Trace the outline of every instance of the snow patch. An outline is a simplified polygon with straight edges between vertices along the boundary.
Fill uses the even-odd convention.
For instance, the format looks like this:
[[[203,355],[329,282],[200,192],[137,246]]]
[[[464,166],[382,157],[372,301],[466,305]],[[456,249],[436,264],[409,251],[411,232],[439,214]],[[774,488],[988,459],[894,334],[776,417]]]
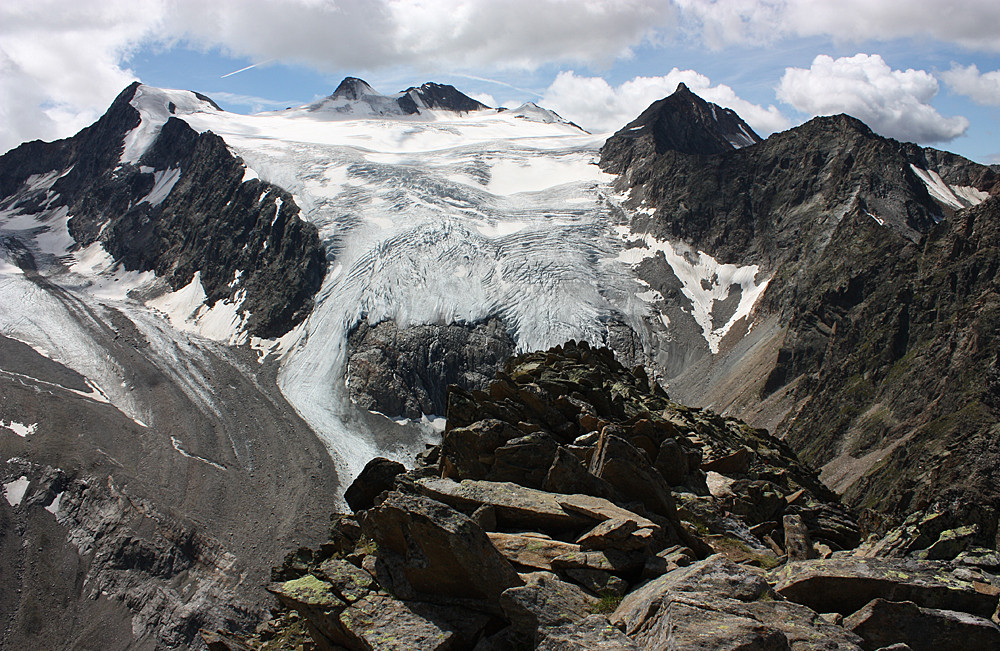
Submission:
[[[189,284],[180,289],[146,301],[146,305],[163,313],[172,326],[180,330],[194,333],[212,340],[238,345],[245,343],[247,336],[242,328],[250,314],[240,314],[239,310],[245,298],[245,290],[241,289],[232,299],[218,300],[211,308],[206,303],[207,297],[198,271],[193,276]]]
[[[989,194],[970,186],[949,186],[936,171],[922,169],[911,164],[911,169],[926,186],[931,197],[939,202],[957,210],[976,205],[988,198]]]
[[[635,266],[645,259],[661,253],[682,284],[681,292],[692,301],[691,315],[702,328],[703,335],[712,353],[718,353],[721,340],[738,321],[748,316],[759,298],[766,289],[770,279],[757,280],[759,269],[758,265],[740,266],[732,264],[720,264],[711,256],[701,251],[695,251],[684,244],[660,240],[649,234],[635,234],[626,226],[620,226],[615,229],[627,246],[618,256],[619,261]],[[733,285],[741,288],[740,300],[736,310],[722,327],[713,328],[713,310],[715,302],[726,301]]]
[[[182,447],[181,442],[177,437],[171,435],[171,442],[174,449],[180,453],[183,457],[191,458],[221,470],[226,471],[227,469],[222,465],[194,454],[189,453]]]
[[[180,179],[181,171],[179,168],[170,168],[166,170],[154,171],[154,186],[147,195],[137,202],[139,204],[148,203],[152,206],[157,206],[165,200],[176,183]]]
[[[58,516],[61,500],[64,494],[64,491],[60,491],[62,492],[57,493],[53,500],[49,505],[44,507],[45,510],[54,515]]]
[[[28,425],[12,420],[8,423],[1,419],[0,420],[0,428],[6,428],[22,438],[26,438],[30,434],[34,434],[37,430],[38,423],[35,423]]]
[[[6,499],[12,508],[20,504],[30,483],[26,476],[22,475],[17,479],[3,484],[4,494]]]

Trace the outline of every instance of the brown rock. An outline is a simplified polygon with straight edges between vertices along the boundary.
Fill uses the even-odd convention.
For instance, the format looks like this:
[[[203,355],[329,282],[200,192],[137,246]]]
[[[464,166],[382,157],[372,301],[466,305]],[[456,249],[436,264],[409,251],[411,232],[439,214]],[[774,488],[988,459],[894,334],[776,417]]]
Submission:
[[[560,446],[553,457],[541,487],[546,491],[555,493],[568,494],[580,493],[610,498],[614,496],[614,489],[606,482],[590,473],[587,468],[577,455],[566,446]]]
[[[590,473],[603,479],[613,486],[624,498],[642,503],[651,511],[670,518],[676,518],[676,511],[670,487],[663,478],[648,461],[645,454],[620,437],[608,433],[609,427],[604,430],[591,463]]]
[[[554,628],[547,630],[544,638],[538,646],[536,651],[640,651],[640,647],[632,640],[611,624],[604,615],[591,615],[578,622]]]
[[[556,558],[568,553],[575,553],[580,551],[579,545],[540,537],[503,533],[488,533],[489,538],[500,553],[512,563],[529,568],[544,570],[553,570],[552,561]]]
[[[979,593],[971,582],[956,578],[945,563],[907,559],[877,559],[846,557],[791,562],[769,573],[768,580],[775,584],[775,589],[786,598],[821,612],[838,612],[846,616],[856,611],[872,600],[880,598],[896,601],[912,601],[925,608],[941,608],[964,611],[981,617],[991,617],[998,606],[996,597]]]
[[[802,561],[814,557],[811,541],[808,530],[799,515],[785,515],[783,518],[783,525],[785,536],[785,551],[789,561]]]
[[[378,545],[377,569],[381,585],[400,598],[449,603],[455,599],[483,601],[492,606],[505,589],[522,584],[511,564],[494,547],[485,532],[467,517],[450,507],[425,497],[392,493],[381,505],[366,512],[362,522],[363,531]]]
[[[628,588],[628,583],[622,579],[606,571],[582,569],[563,570],[565,575],[595,595],[601,596],[609,594],[620,597],[624,595]]]
[[[416,481],[417,489],[421,494],[449,505],[463,512],[472,513],[481,506],[490,504],[495,510],[498,526],[507,529],[522,529],[540,531],[558,531],[577,530],[593,523],[592,519],[563,509],[558,502],[563,496],[521,486],[512,483],[465,480],[459,483],[446,479],[425,478]]]
[[[733,453],[702,463],[701,467],[705,472],[712,471],[728,475],[745,473],[748,469],[752,456],[752,452],[743,446]]]
[[[510,482],[532,488],[541,488],[555,456],[558,445],[552,437],[543,432],[537,432],[529,435],[511,439],[494,451],[494,461],[485,478],[491,481]]]
[[[897,643],[905,643],[914,651],[939,651],[943,649],[1000,649],[1000,627],[990,620],[965,613],[949,610],[922,608],[912,602],[897,602],[877,598],[844,620],[843,625],[865,639],[865,649],[875,649]]]
[[[530,634],[538,630],[577,622],[590,614],[590,610],[598,600],[577,586],[564,581],[551,572],[534,572],[524,575],[525,585],[506,590],[501,597],[501,604],[508,619],[516,629]],[[534,639],[540,639],[540,635]]]
[[[494,419],[484,419],[475,422],[466,427],[456,427],[445,432],[440,449],[440,464],[442,476],[458,480],[465,479],[484,479],[493,463],[495,450],[503,445],[508,441],[523,436],[522,432],[505,422]]]
[[[830,649],[859,651],[860,638],[823,620],[814,611],[799,605],[765,598],[772,594],[761,576],[720,556],[714,556],[655,579],[627,595],[610,619],[643,648],[660,649],[793,649],[797,651]]]
[[[602,522],[578,538],[577,542],[582,550],[592,550],[615,549],[626,551],[633,551],[648,548],[653,541],[654,535],[652,527],[639,529],[635,520],[630,518],[615,518]]]

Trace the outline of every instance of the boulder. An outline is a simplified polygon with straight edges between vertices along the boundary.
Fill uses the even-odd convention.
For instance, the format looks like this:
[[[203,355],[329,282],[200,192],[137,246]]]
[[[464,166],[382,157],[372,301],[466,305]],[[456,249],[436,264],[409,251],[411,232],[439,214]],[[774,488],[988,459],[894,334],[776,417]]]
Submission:
[[[830,624],[813,611],[797,604],[776,601],[762,576],[717,555],[671,572],[646,584],[626,596],[610,619],[643,648],[670,649],[733,649],[817,650],[823,649],[860,650],[860,638],[842,628]]]
[[[880,598],[896,601],[911,601],[922,607],[958,610],[982,617],[991,617],[997,609],[997,597],[988,590],[977,589],[974,581],[960,579],[954,576],[949,565],[943,563],[902,558],[881,559],[844,557],[791,562],[769,573],[768,580],[774,583],[776,591],[789,600],[805,605],[820,612],[838,612],[846,616],[858,610],[870,601]]]
[[[644,453],[625,440],[613,434],[608,433],[610,426],[605,429],[598,443],[597,449],[591,462],[590,472],[606,481],[618,491],[625,499],[640,502],[651,511],[670,518],[676,518],[676,511],[669,484],[650,463]]]
[[[905,643],[914,651],[938,651],[942,649],[1000,649],[1000,627],[990,620],[965,613],[950,610],[923,608],[910,601],[897,602],[875,599],[844,620],[843,625],[865,639],[865,649],[876,649],[898,643]]]
[[[633,551],[649,548],[654,538],[653,530],[649,528],[639,529],[635,519],[615,518],[602,522],[576,540],[582,550],[594,550],[615,549],[625,551]]]
[[[535,535],[523,535],[503,533],[488,533],[489,538],[498,551],[512,563],[525,567],[542,570],[553,570],[552,560],[565,554],[579,552],[581,546]]]
[[[331,642],[355,651],[368,651],[376,649],[388,651],[411,651],[415,649],[430,651],[443,651],[470,646],[478,634],[489,623],[489,616],[455,608],[417,602],[406,602],[378,594],[373,594],[353,604],[340,613],[337,621],[343,634],[342,638],[331,638]]]
[[[530,488],[542,488],[559,446],[552,437],[543,432],[537,432],[512,439],[495,449],[493,465],[485,478],[491,481],[512,482]]]
[[[493,462],[495,450],[510,440],[523,436],[522,432],[506,422],[495,419],[483,419],[472,423],[466,427],[457,427],[447,430],[442,438],[439,461],[442,476],[457,480],[468,479],[485,479]]]
[[[378,587],[373,578],[368,572],[344,560],[334,558],[330,558],[320,564],[316,574],[328,582],[336,594],[347,603],[354,603]]]
[[[425,497],[393,492],[379,506],[366,511],[361,523],[366,535],[376,543],[378,550],[376,567],[380,584],[395,595],[404,599],[451,603],[455,600],[469,600],[486,603],[483,607],[494,610],[500,594],[508,588],[521,585],[521,580],[512,566],[495,548],[485,532],[469,518],[449,506]]]
[[[401,463],[378,457],[368,462],[362,471],[345,492],[344,497],[350,508],[356,512],[368,509],[374,506],[375,498],[383,492],[391,490],[396,476],[404,472],[405,468]]]
[[[508,589],[501,595],[500,602],[506,617],[516,629],[530,635],[538,630],[577,622],[587,616],[598,600],[579,587],[564,581],[551,572],[534,572],[524,575],[525,585]],[[540,639],[541,635],[536,635],[534,639]]]
[[[628,574],[641,569],[644,565],[647,557],[645,553],[639,552],[628,552],[611,549],[597,551],[583,551],[566,553],[552,560],[552,567],[557,570],[583,569],[598,570],[619,574]]]
[[[590,473],[579,457],[568,446],[560,446],[557,450],[548,469],[541,488],[549,492],[567,494],[583,494],[594,495],[610,499],[615,496],[615,491],[608,483]]]
[[[586,617],[578,622],[548,629],[540,644],[536,647],[538,651],[640,651],[640,647],[631,639],[611,624],[605,616],[596,614]]]
[[[514,483],[467,480],[456,482],[446,479],[424,478],[416,482],[417,490],[423,495],[450,505],[463,512],[472,513],[481,506],[488,505],[494,508],[498,527],[515,530],[522,529],[550,532],[577,530],[592,524],[595,520],[562,508],[558,502],[563,496],[520,486]]]
[[[783,525],[785,537],[785,552],[789,561],[800,561],[807,560],[814,555],[812,547],[812,543],[807,529],[800,516],[796,515],[785,515],[783,518]]]

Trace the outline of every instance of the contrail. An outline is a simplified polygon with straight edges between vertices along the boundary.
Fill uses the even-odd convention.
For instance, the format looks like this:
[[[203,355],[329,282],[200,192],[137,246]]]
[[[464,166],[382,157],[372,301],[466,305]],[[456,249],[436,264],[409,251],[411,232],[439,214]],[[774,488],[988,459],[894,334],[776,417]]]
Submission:
[[[269,59],[258,63],[255,63],[235,71],[223,75],[219,78],[226,78],[231,76],[254,68],[260,65],[266,64],[274,59]]]
[[[451,73],[455,76],[461,77],[478,81],[500,85],[508,87],[518,91],[530,94],[540,98],[544,95],[531,90],[518,87],[503,81],[482,77],[459,73]]]

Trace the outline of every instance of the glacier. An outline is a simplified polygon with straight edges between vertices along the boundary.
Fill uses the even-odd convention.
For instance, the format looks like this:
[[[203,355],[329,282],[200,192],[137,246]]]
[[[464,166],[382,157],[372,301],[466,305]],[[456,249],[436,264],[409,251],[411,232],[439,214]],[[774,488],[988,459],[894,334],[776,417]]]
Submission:
[[[316,225],[327,252],[328,271],[309,317],[277,342],[247,338],[237,304],[220,300],[209,310],[197,273],[189,286],[168,293],[153,275],[124,271],[96,245],[76,251],[66,229],[66,211],[49,214],[44,225],[7,213],[0,215],[0,231],[32,232],[37,254],[66,265],[55,281],[95,305],[108,302],[126,314],[162,355],[171,374],[196,403],[215,413],[210,386],[198,359],[212,344],[249,344],[279,362],[277,382],[286,399],[323,440],[343,477],[354,477],[374,455],[406,461],[440,435],[428,418],[404,424],[362,411],[349,401],[346,383],[347,334],[362,321],[393,320],[400,328],[424,324],[474,323],[489,317],[502,318],[520,351],[543,349],[573,339],[606,344],[610,322],[630,325],[648,350],[670,325],[654,308],[659,295],[634,276],[635,238],[644,241],[643,256],[666,255],[696,305],[696,318],[713,353],[735,319],[745,317],[766,286],[753,269],[718,264],[706,257],[681,269],[681,249],[628,231],[629,215],[610,185],[614,178],[598,169],[599,151],[608,134],[589,134],[551,112],[531,104],[509,110],[484,109],[460,113],[436,109],[409,115],[386,115],[371,110],[345,111],[342,100],[253,115],[227,113],[196,93],[139,86],[131,102],[142,121],[124,138],[121,164],[136,164],[171,116],[183,120],[198,132],[213,131],[246,165],[244,181],[258,178],[288,190],[301,210],[300,217]],[[145,425],[149,411],[134,402],[120,380],[122,372],[108,365],[68,306],[46,298],[44,322],[56,324],[52,336],[40,336],[41,323],[0,316],[0,331],[48,353],[91,379],[107,399],[136,422]],[[711,326],[712,303],[725,299],[731,282],[743,288],[738,314],[720,328]],[[2,271],[0,293],[10,305],[27,304],[35,289],[15,272]],[[183,177],[184,169],[151,170],[156,184],[144,201],[159,203]],[[58,177],[52,174],[31,181],[42,192]],[[703,277],[715,289],[701,291]]]

